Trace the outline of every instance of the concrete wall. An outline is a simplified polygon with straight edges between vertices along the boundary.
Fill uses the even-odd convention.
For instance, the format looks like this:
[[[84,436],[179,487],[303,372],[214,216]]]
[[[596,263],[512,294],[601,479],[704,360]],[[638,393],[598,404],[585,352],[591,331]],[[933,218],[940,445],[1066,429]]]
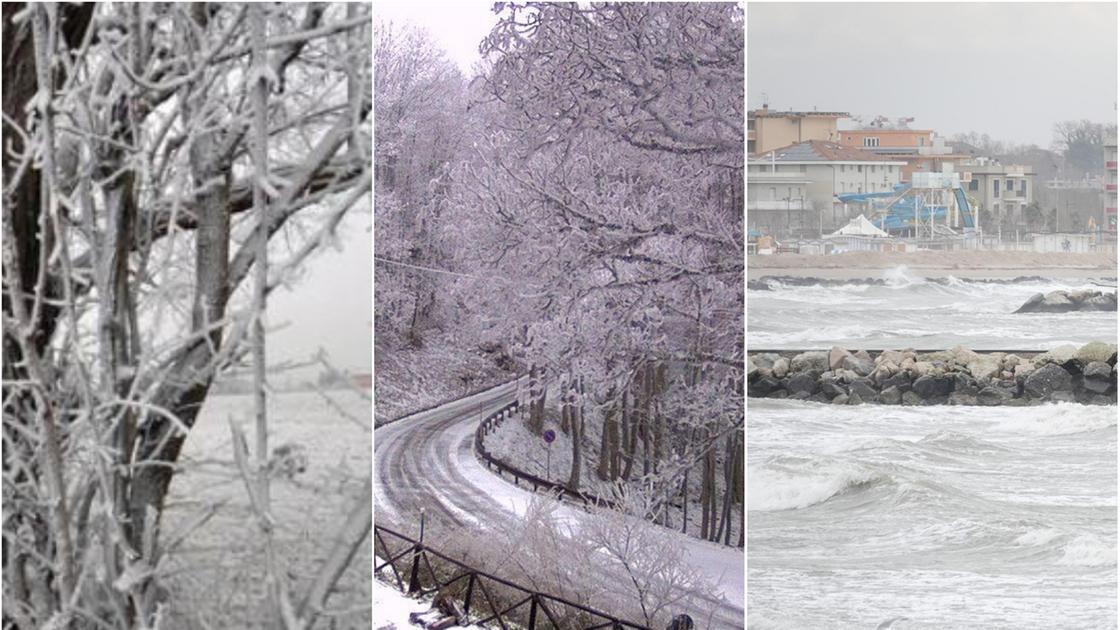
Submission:
[[[836,142],[839,134],[837,130],[837,119],[827,117],[768,116],[754,118],[754,137],[753,154],[760,154],[797,143],[812,140],[820,140]]]
[[[933,146],[933,132],[929,130],[903,130],[881,129],[870,129],[868,130],[842,130],[840,144],[861,148],[867,146],[864,142],[865,138],[878,138],[878,147],[908,147]]]

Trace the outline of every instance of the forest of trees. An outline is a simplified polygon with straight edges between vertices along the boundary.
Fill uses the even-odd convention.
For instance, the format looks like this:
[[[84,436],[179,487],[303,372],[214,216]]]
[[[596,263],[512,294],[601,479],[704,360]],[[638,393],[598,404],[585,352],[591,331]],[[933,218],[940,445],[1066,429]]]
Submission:
[[[538,433],[551,409],[559,408],[559,427],[574,437],[569,485],[579,488],[582,466],[593,466],[598,479],[621,492],[642,492],[652,497],[646,517],[668,524],[664,506],[690,499],[701,503],[704,538],[742,545],[742,526],[731,540],[731,520],[742,520],[743,414],[743,13],[735,4],[626,4],[580,5],[533,3],[497,6],[498,22],[482,45],[485,60],[466,78],[422,32],[383,23],[375,25],[375,266],[376,336],[401,348],[422,346],[427,331],[453,329],[465,348],[496,344],[533,378],[534,401],[526,422]]]
[[[343,216],[368,193],[373,177],[370,158],[370,15],[368,6],[135,3],[3,4],[4,101],[3,376],[4,628],[154,628],[169,615],[170,594],[162,585],[165,553],[187,534],[161,535],[161,517],[181,450],[219,372],[235,363],[254,365],[256,394],[264,401],[264,300],[328,238]],[[310,627],[337,578],[335,564],[300,597],[289,589],[282,570],[270,569],[266,593],[285,628]],[[262,539],[268,539],[267,427],[260,403],[252,460],[244,468]]]

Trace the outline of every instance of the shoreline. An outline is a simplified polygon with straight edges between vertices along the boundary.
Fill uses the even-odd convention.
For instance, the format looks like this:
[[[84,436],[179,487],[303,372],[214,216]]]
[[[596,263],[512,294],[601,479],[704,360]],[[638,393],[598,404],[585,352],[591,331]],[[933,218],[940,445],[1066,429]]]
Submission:
[[[973,279],[1007,279],[1023,276],[1039,276],[1059,279],[1096,279],[1117,277],[1116,256],[1110,253],[1067,254],[1024,252],[995,252],[970,250],[955,252],[932,251],[922,252],[851,252],[830,255],[780,254],[767,256],[753,255],[747,257],[747,279],[752,280],[767,276],[811,277],[845,280],[882,277],[886,271],[903,268],[910,274],[927,278],[940,278],[950,276]]]
[[[766,277],[780,277],[817,278],[832,280],[859,280],[867,278],[883,278],[886,272],[903,267],[912,275],[926,279],[952,277],[963,279],[1011,279],[1023,276],[1037,276],[1046,278],[1091,280],[1112,279],[1117,278],[1117,270],[1097,267],[1002,267],[977,268],[922,267],[903,264],[881,267],[774,267],[764,268],[752,267],[748,265],[747,280],[756,280]]]

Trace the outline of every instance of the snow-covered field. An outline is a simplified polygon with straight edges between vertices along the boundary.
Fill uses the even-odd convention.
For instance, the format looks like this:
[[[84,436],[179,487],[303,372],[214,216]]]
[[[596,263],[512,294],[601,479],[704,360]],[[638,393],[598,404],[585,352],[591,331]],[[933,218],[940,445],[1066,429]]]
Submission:
[[[238,423],[252,442],[252,396],[243,395],[211,396],[186,443],[181,459],[183,470],[173,480],[164,521],[165,542],[212,509],[214,515],[188,537],[164,566],[165,581],[183,607],[172,611],[174,628],[269,628],[264,591],[264,545],[243,483],[234,466],[229,421]],[[271,492],[277,547],[294,599],[297,603],[334,542],[334,534],[359,495],[370,470],[369,400],[351,390],[329,390],[330,402],[317,392],[278,392],[270,394],[270,448],[285,444],[300,445],[307,457],[306,470],[291,477],[273,476]],[[370,547],[367,541],[339,582],[339,589],[328,601],[329,614],[315,627],[368,630],[370,626]]]

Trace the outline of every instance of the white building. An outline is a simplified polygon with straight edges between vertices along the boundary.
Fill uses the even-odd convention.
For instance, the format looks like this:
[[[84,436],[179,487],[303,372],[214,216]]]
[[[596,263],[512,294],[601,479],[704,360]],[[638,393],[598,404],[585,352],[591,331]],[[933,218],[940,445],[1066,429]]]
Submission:
[[[814,140],[795,144],[761,155],[748,158],[747,185],[747,226],[766,234],[775,234],[778,238],[820,236],[847,223],[850,218],[842,205],[837,202],[836,195],[847,193],[889,193],[900,180],[906,162],[893,160],[859,149],[830,142]]]

